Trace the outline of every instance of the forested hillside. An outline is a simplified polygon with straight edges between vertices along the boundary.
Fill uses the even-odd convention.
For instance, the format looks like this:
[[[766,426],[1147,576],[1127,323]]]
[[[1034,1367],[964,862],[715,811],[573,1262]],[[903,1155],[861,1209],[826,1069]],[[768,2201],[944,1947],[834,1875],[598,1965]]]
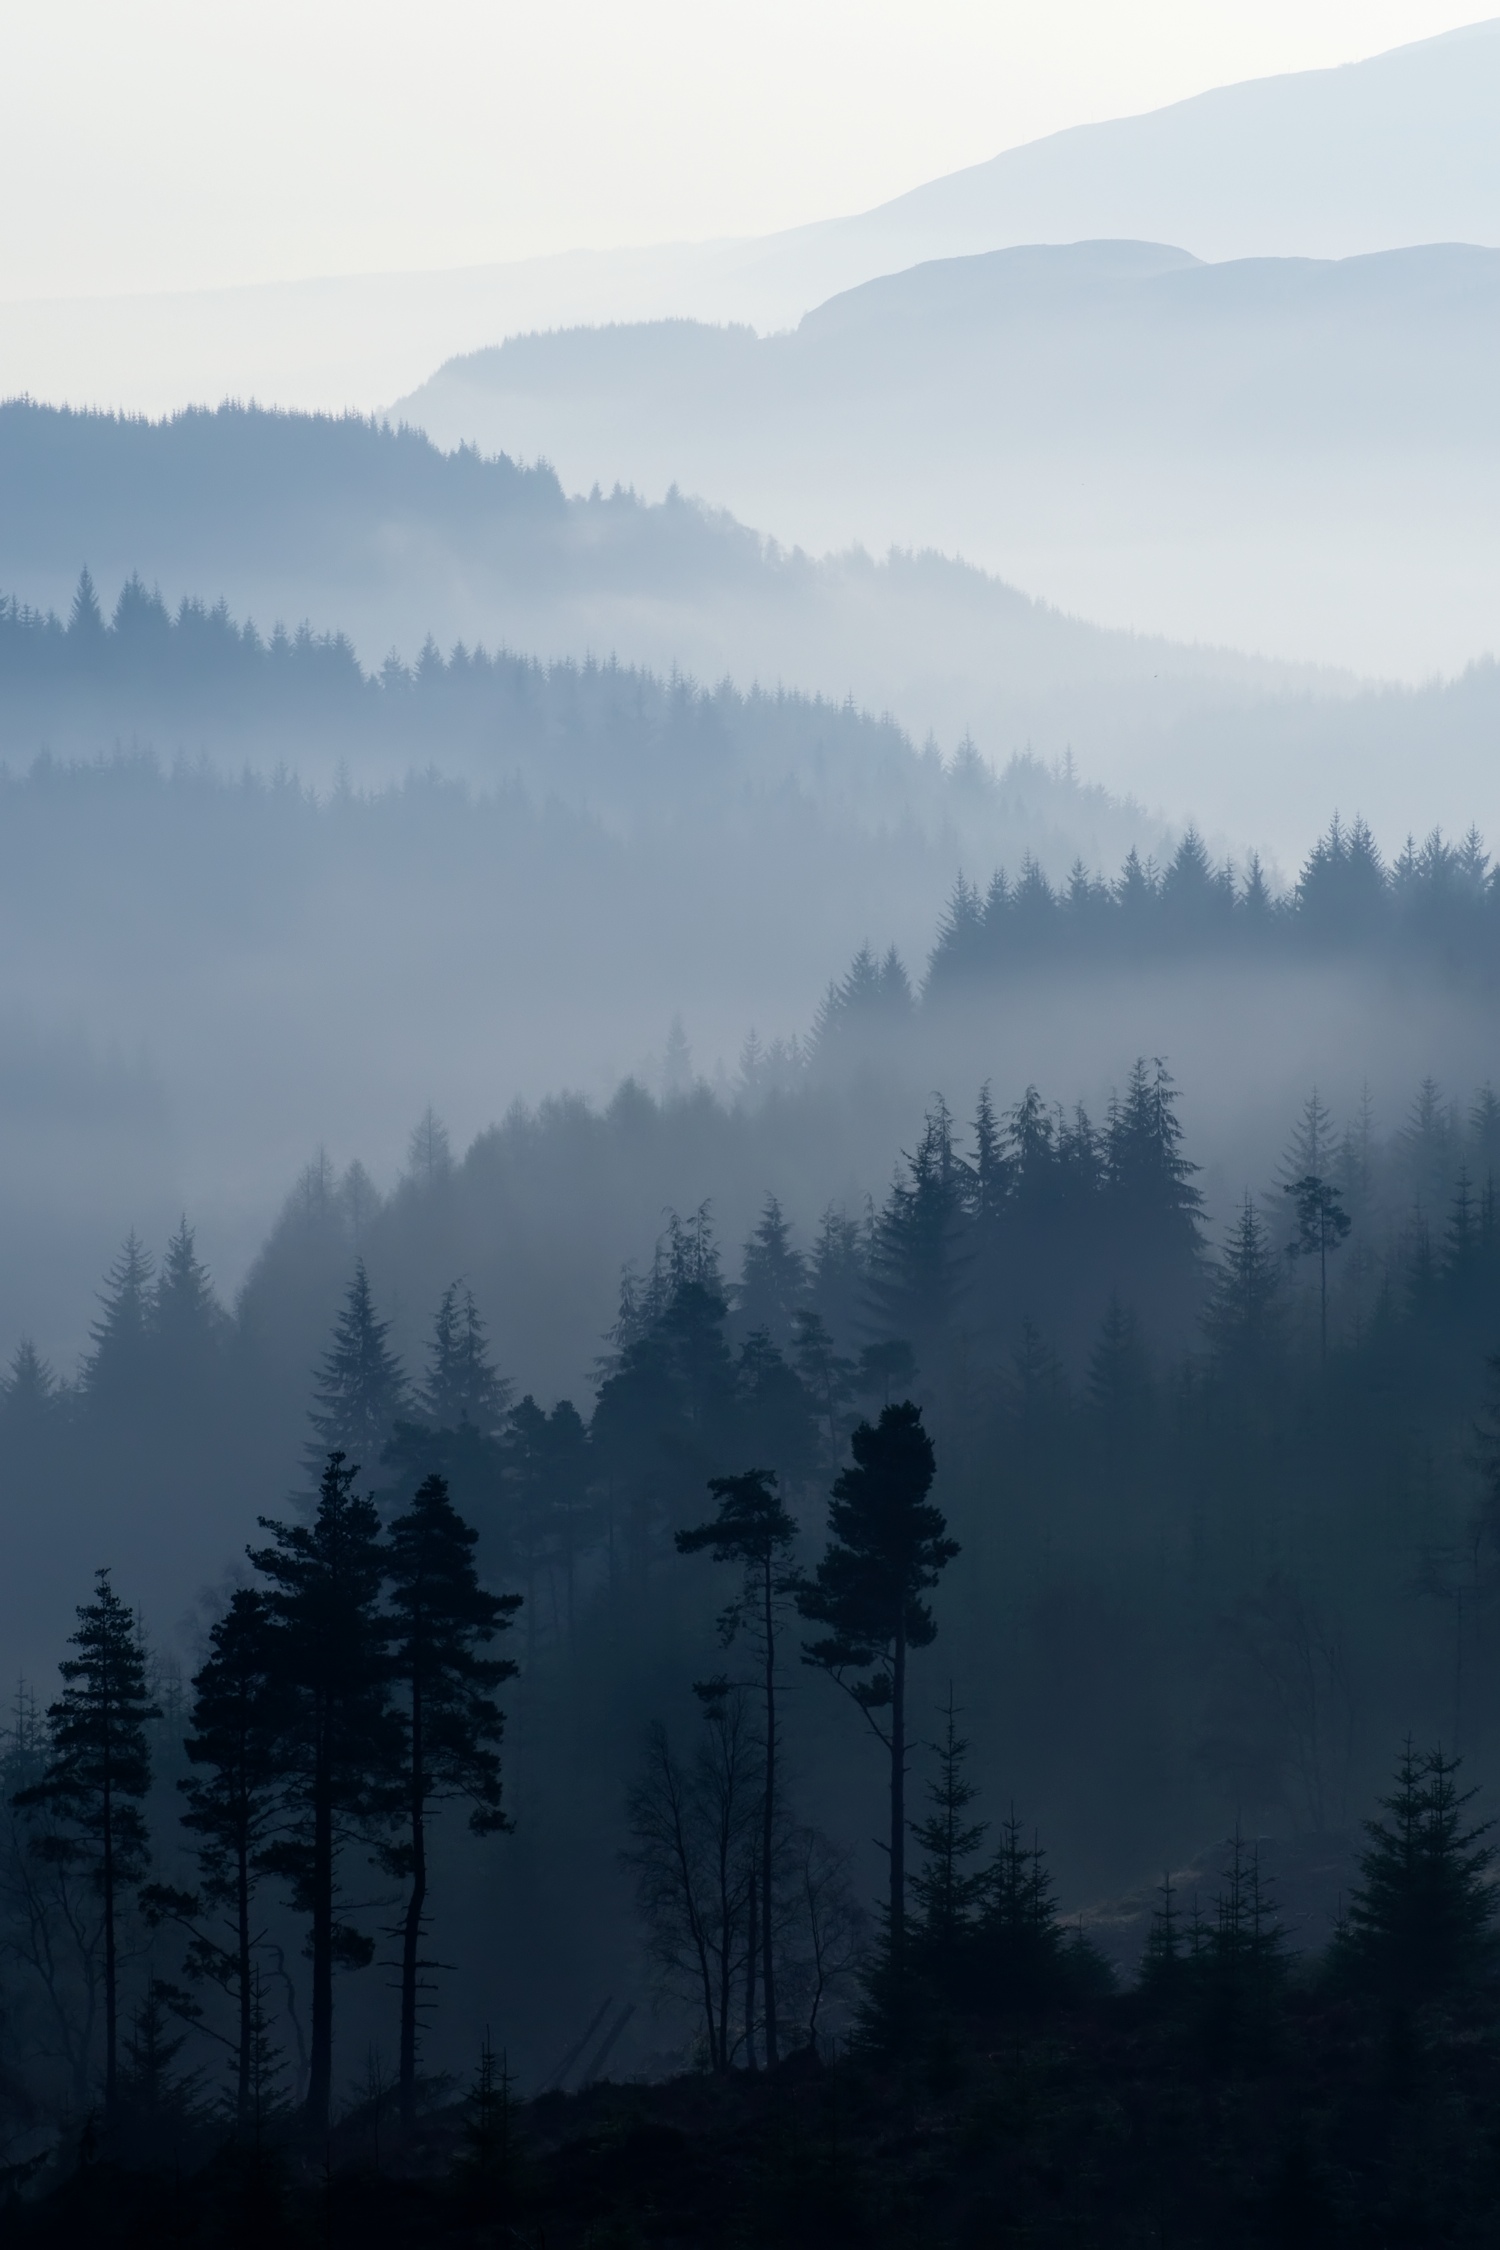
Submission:
[[[226,407],[154,423],[12,403],[0,407],[0,585],[22,602],[66,612],[82,565],[89,566],[108,612],[133,573],[176,608],[183,597],[221,598],[268,637],[277,623],[349,634],[366,669],[378,669],[391,649],[413,664],[426,637],[520,650],[546,661],[593,658],[766,691],[791,687],[892,715],[919,742],[934,732],[949,755],[967,731],[996,764],[1028,749],[1050,761],[1071,751],[1091,778],[1106,779],[1144,745],[1165,740],[1199,776],[1205,728],[1279,699],[1290,718],[1311,695],[1315,713],[1353,682],[1227,652],[1099,631],[960,562],[930,553],[811,557],[675,492],[653,505],[616,486],[569,498],[552,472],[466,451],[446,456],[419,434],[361,421]],[[1165,810],[1219,819],[1208,793],[1176,776]],[[1284,832],[1256,827],[1253,841],[1303,833],[1327,800],[1289,805]]]
[[[440,1820],[433,1864],[436,1953],[465,1972],[440,1988],[423,2063],[462,2062],[489,2023],[529,2088],[545,2081],[560,2022],[587,2023],[602,1992],[637,2002],[616,2066],[659,2068],[694,2040],[694,1994],[651,1948],[651,1883],[633,1922],[629,1786],[653,1720],[684,1757],[704,1724],[689,1687],[725,1666],[713,1633],[724,1585],[673,1542],[707,1513],[709,1479],[774,1468],[793,1523],[789,1555],[809,1570],[820,1552],[825,1497],[859,1417],[911,1396],[937,1449],[934,1498],[958,1547],[936,1596],[937,1647],[912,1659],[913,1740],[931,1742],[950,1680],[986,1803],[1038,1826],[1068,1911],[1141,1889],[1233,1826],[1316,1843],[1286,1860],[1291,1941],[1317,1947],[1330,1935],[1330,1879],[1298,1868],[1350,1866],[1348,1834],[1406,1728],[1490,1761],[1493,1650],[1480,1622],[1490,1576],[1488,1355],[1500,1306],[1499,1106],[1485,1087],[1453,1104],[1425,1085],[1395,1132],[1309,1098],[1289,1124],[1283,1161],[1210,1228],[1170,1076],[1143,1061],[1100,1118],[971,1093],[961,1122],[937,1103],[875,1208],[830,1206],[815,1229],[789,1229],[776,1201],[726,1243],[695,1181],[745,1161],[751,1127],[699,1092],[662,1103],[628,1092],[602,1117],[565,1104],[483,1135],[459,1162],[428,1118],[395,1196],[318,1165],[300,1183],[231,1315],[218,1304],[187,1227],[157,1250],[128,1241],[107,1278],[91,1350],[76,1380],[61,1383],[25,1348],[13,1359],[0,1420],[0,1470],[30,1622],[4,1621],[37,1686],[96,1558],[127,1602],[148,1577],[157,1779],[148,1807],[155,1881],[183,1885],[193,1866],[171,1799],[179,1676],[231,1584],[260,1583],[240,1559],[258,1514],[303,1523],[327,1448],[345,1449],[389,1525],[435,1470],[476,1532],[482,1586],[524,1598],[506,1635],[505,1805],[517,1828],[480,1846]],[[854,1903],[881,1880],[865,1852],[880,1770],[857,1712],[811,1677],[787,1703],[788,1805]],[[590,1336],[594,1371],[565,1398],[509,1382],[517,1326],[564,1316],[565,1265],[637,1182],[633,1268]],[[294,2087],[302,2036],[281,1982],[301,1894],[278,1889],[267,1862],[264,2010]],[[45,1988],[12,1918],[13,2022],[61,2008],[77,2042],[78,1967]],[[389,2037],[383,1985],[367,1972],[339,1982],[340,2055]],[[132,2006],[176,1959],[162,1925],[127,1955]],[[1095,1924],[1104,1951],[1130,1972],[1146,1925],[1140,1906]],[[371,1933],[382,1909],[361,1906],[358,1827],[345,1845],[351,1928]],[[788,1905],[785,1988],[792,2007],[803,1940]],[[790,1134],[806,1091],[765,1105]],[[24,1689],[11,1761],[33,1757]],[[830,2021],[847,2021],[848,1981],[829,1989]],[[723,1942],[744,1953],[743,1893]]]

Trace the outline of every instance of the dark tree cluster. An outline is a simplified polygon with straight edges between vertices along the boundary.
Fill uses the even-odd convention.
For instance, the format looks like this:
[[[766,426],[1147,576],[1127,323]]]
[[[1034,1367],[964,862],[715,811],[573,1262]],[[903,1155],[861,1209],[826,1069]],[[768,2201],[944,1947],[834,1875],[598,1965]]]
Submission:
[[[1429,958],[1466,973],[1488,973],[1500,927],[1500,877],[1475,830],[1454,844],[1435,831],[1420,843],[1411,837],[1388,865],[1362,819],[1347,826],[1336,816],[1311,853],[1291,891],[1278,897],[1254,856],[1243,868],[1213,864],[1201,839],[1191,828],[1162,867],[1131,853],[1113,882],[1076,864],[1065,883],[1056,886],[1029,857],[1014,880],[1000,870],[984,889],[961,877],[955,886],[929,961],[924,997],[932,1002],[1040,968],[1084,963],[1090,967],[1183,958],[1183,950],[1272,963],[1349,955],[1381,961],[1395,955]],[[830,1012],[868,1012],[877,997],[857,972],[829,998]]]
[[[375,674],[364,671],[349,637],[275,624],[266,635],[227,607],[184,596],[173,610],[135,575],[124,583],[106,619],[92,575],[83,570],[67,619],[0,597],[0,749],[29,761],[45,751],[100,754],[126,739],[174,750],[187,739],[243,752],[255,743],[316,738],[322,754],[343,754],[356,769],[375,758],[420,770],[431,763],[434,745],[503,781],[517,776],[629,806],[635,816],[660,793],[697,800],[722,790],[726,780],[775,779],[808,766],[893,772],[917,763],[910,744],[894,723],[815,696],[720,685],[711,690],[610,661],[549,662],[457,643],[444,655],[430,638],[410,665],[392,654]],[[44,757],[42,770],[60,788],[66,768]]]

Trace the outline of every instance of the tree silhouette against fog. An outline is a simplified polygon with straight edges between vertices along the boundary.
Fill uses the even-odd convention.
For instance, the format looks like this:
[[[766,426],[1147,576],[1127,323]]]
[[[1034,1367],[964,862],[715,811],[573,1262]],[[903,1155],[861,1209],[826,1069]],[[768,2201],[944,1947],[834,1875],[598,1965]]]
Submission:
[[[711,1479],[708,1489],[719,1504],[714,1519],[676,1534],[677,1549],[683,1555],[708,1550],[715,1560],[740,1567],[741,1588],[720,1614],[720,1632],[727,1646],[743,1630],[749,1634],[758,1663],[762,1704],[762,1788],[761,1849],[758,1891],[761,1914],[760,1958],[764,2006],[764,2037],[767,2068],[774,2068],[779,2058],[779,2029],[775,1969],[776,1935],[776,1853],[780,1809],[777,1650],[779,1625],[803,1582],[790,1557],[798,1528],[779,1498],[775,1474],[755,1469],[736,1476]]]
[[[889,1884],[887,1938],[893,1985],[899,1997],[904,1969],[908,1661],[912,1652],[932,1644],[938,1628],[924,1596],[959,1550],[940,1511],[926,1498],[935,1474],[935,1456],[918,1407],[907,1402],[886,1407],[875,1426],[863,1422],[850,1437],[853,1464],[842,1471],[833,1488],[828,1515],[829,1543],[812,1579],[798,1594],[798,1607],[808,1622],[828,1628],[822,1638],[804,1644],[805,1661],[827,1672],[850,1694],[886,1750],[889,1764]]]
[[[401,1929],[398,2083],[401,2119],[409,2128],[415,2116],[418,2019],[423,1990],[421,1945],[427,1922],[429,1889],[428,1825],[435,1802],[457,1796],[470,1804],[468,1826],[475,1835],[494,1834],[509,1825],[501,1807],[500,1745],[504,1723],[493,1691],[517,1673],[515,1662],[481,1653],[509,1624],[521,1598],[488,1594],[480,1587],[473,1557],[478,1535],[454,1512],[443,1477],[426,1477],[410,1506],[391,1526],[384,1565],[389,1585],[389,1663],[403,1738],[397,1771],[405,1831],[399,1845],[388,1846],[383,1857],[410,1884]]]
[[[336,1967],[366,1966],[374,1954],[370,1939],[338,1916],[340,1859],[351,1840],[369,1840],[392,1810],[391,1781],[399,1756],[399,1726],[390,1702],[390,1677],[380,1599],[386,1563],[376,1508],[354,1491],[357,1469],[335,1450],[324,1467],[315,1514],[310,1525],[259,1519],[272,1544],[249,1552],[251,1561],[269,1582],[266,1603],[273,1629],[273,1676],[285,1709],[280,1740],[286,1807],[285,1828],[265,1854],[266,1867],[287,1881],[295,1906],[308,1917],[312,1988],[306,2120],[318,2132],[328,2127],[332,2092],[333,1982]]]
[[[65,1688],[48,1712],[50,1755],[43,1777],[14,1798],[19,1807],[47,1807],[61,1824],[35,1839],[34,1850],[58,1864],[85,1869],[101,1903],[105,2023],[104,2102],[106,2118],[112,2125],[117,2115],[119,2071],[119,1921],[123,1900],[142,1880],[148,1865],[149,1837],[141,1806],[152,1782],[146,1723],[161,1716],[146,1687],[146,1654],[135,1620],[114,1592],[107,1568],[97,1572],[95,1598],[77,1610],[78,1628],[70,1643],[79,1653],[59,1664]]]

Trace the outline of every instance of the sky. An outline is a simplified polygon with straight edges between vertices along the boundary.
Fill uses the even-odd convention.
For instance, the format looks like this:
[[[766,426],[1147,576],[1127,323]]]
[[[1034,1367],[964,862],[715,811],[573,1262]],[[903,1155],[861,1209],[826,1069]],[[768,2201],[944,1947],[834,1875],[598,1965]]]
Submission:
[[[0,93],[0,301],[229,286],[334,274],[438,269],[592,247],[761,233],[868,207],[926,180],[1066,126],[1144,110],[1238,79],[1353,60],[1475,20],[1470,10],[1419,0],[1032,0],[634,0],[226,0],[49,0],[45,7],[7,9]]]

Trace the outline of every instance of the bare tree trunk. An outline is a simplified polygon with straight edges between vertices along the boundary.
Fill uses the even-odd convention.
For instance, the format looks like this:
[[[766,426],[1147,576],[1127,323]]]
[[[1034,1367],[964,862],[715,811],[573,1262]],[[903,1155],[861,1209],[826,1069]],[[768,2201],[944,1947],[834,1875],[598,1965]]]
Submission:
[[[399,2113],[403,2128],[409,2130],[415,2120],[416,2035],[419,1953],[427,1886],[425,1839],[425,1787],[422,1697],[420,1677],[414,1677],[412,1687],[410,1806],[410,1837],[412,1856],[412,1883],[405,1916],[402,1953],[399,2052]]]
[[[314,1771],[313,1837],[311,1883],[311,2006],[309,2074],[305,2113],[308,2124],[319,2132],[327,2132],[331,2106],[333,1995],[333,1892],[334,1856],[329,1737],[330,1719],[326,1709],[320,1712]]]

